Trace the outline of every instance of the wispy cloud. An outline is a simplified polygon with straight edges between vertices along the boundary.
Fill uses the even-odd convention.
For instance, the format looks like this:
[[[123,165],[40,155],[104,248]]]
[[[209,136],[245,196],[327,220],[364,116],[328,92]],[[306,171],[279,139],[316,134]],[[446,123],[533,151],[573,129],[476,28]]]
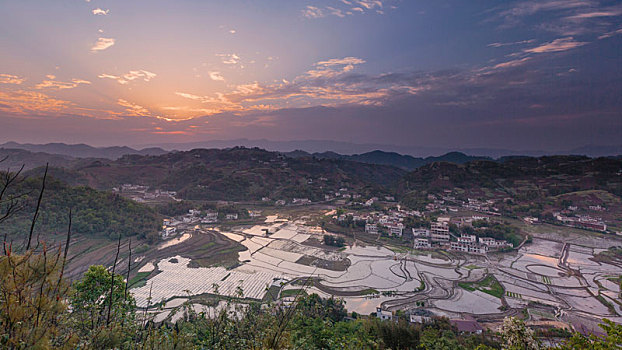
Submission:
[[[26,79],[15,75],[5,74],[0,74],[0,84],[14,84],[18,85],[23,83]]]
[[[349,72],[354,69],[354,66],[365,63],[365,60],[359,58],[353,57],[347,57],[339,59],[332,59],[315,63],[314,65],[316,68],[308,71],[306,74],[314,78],[320,78],[333,77],[340,74]]]
[[[36,89],[57,89],[55,90],[71,89],[75,88],[81,84],[91,84],[91,82],[86,80],[80,79],[73,79],[69,82],[56,81],[54,75],[49,75],[46,77],[50,80],[44,80],[40,83],[35,86]]]
[[[524,65],[527,61],[531,60],[531,57],[525,57],[525,58],[513,60],[497,64],[492,68],[495,69],[499,69],[512,68]]]
[[[304,10],[302,10],[304,18],[305,17],[310,18],[312,19],[324,17],[324,13],[320,8],[313,6],[308,5]]]
[[[109,48],[115,44],[115,39],[113,38],[108,38],[100,37],[94,45],[92,46],[91,51],[94,52],[105,50]]]
[[[137,104],[128,101],[124,99],[118,99],[117,104],[123,107],[125,107],[125,114],[129,116],[150,116],[151,112],[146,108]]]
[[[333,6],[317,7],[318,6],[307,5],[302,11],[303,16],[312,19],[320,18],[328,16],[334,16],[342,18],[348,16],[370,12],[374,12],[378,14],[384,14],[385,3],[395,1],[383,0],[340,0],[334,2]],[[396,5],[391,5],[387,7],[394,10]]]
[[[531,39],[527,40],[524,40],[512,42],[497,42],[489,44],[486,46],[496,48],[503,47],[521,45],[527,44],[535,42],[535,39]]]
[[[604,39],[612,37],[616,35],[618,35],[622,34],[622,28],[620,29],[608,32],[605,33],[599,36],[598,39]]]
[[[606,18],[621,16],[622,12],[622,5],[608,6],[604,1],[590,0],[530,0],[524,1],[512,2],[508,5],[502,5],[493,10],[494,16],[489,20],[501,22],[500,29],[532,25],[534,29],[555,33],[566,36],[600,33],[606,30],[611,30],[612,21],[605,21]],[[546,17],[546,21],[541,20]]]
[[[215,81],[225,81],[225,79],[221,74],[220,72],[216,71],[209,71],[208,74],[210,78],[211,79]]]
[[[551,42],[545,43],[536,47],[524,50],[524,52],[529,53],[541,53],[556,52],[565,51],[579,47],[588,43],[575,41],[573,37],[566,37],[557,39]]]
[[[234,54],[217,54],[216,56],[220,57],[222,61],[222,63],[229,65],[235,65],[239,63],[241,59],[237,54],[233,53]]]
[[[565,17],[568,19],[573,19],[575,20],[580,19],[586,19],[604,17],[613,17],[618,16],[622,13],[621,12],[620,10],[613,10],[609,11],[599,11],[580,13],[576,15]]]
[[[108,9],[104,10],[100,8],[95,8],[97,9],[93,9],[92,12],[95,15],[104,15],[104,16],[108,14],[109,12],[109,10]]]
[[[132,81],[139,79],[147,82],[157,76],[157,74],[144,70],[133,70],[121,76],[117,76],[109,74],[102,74],[98,75],[99,78],[106,79],[111,79],[116,81],[120,84],[125,85]]]

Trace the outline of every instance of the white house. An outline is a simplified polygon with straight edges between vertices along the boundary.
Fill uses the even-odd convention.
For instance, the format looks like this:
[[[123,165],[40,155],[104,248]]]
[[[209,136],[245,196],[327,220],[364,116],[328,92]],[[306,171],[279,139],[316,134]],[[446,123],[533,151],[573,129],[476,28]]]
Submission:
[[[384,321],[385,320],[392,320],[393,316],[391,312],[383,310],[379,307],[377,307],[376,316],[378,318],[379,318]]]

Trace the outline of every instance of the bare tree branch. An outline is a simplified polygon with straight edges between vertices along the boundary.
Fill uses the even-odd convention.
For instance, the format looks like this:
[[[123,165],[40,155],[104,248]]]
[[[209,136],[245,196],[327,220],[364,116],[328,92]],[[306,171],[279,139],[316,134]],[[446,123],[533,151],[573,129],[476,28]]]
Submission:
[[[109,325],[110,323],[111,312],[113,301],[112,303],[113,298],[114,284],[114,277],[120,249],[121,241],[121,235],[119,235],[117,250],[111,274],[111,286],[109,298],[109,306],[106,320],[106,324]]]
[[[45,191],[45,184],[47,176],[48,170],[48,164],[46,163],[45,173],[44,174],[42,182],[42,185],[38,200],[34,216],[33,217],[29,234],[28,241],[26,248],[26,251],[30,249],[33,232],[36,221],[39,214],[40,207],[44,191]]]

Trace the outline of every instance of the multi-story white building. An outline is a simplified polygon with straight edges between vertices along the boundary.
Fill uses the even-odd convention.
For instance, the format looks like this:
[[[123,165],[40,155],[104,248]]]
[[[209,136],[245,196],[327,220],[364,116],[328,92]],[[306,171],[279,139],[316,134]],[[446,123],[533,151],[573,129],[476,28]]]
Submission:
[[[474,235],[464,235],[464,234],[457,238],[459,243],[476,243],[477,241],[477,237]]]
[[[403,224],[399,223],[389,223],[384,226],[388,229],[390,235],[401,237],[403,233]]]
[[[449,229],[448,223],[444,221],[440,222],[432,223],[431,228],[431,237],[433,242],[445,242],[450,240]]]
[[[427,238],[415,238],[414,243],[414,248],[417,249],[427,249],[432,247],[430,240]]]
[[[486,254],[487,248],[485,245],[474,243],[451,242],[450,247],[451,250],[458,251],[466,253],[479,254]]]
[[[365,227],[365,232],[371,234],[377,234],[378,232],[378,228],[376,224],[371,223],[367,223]]]
[[[412,228],[412,232],[414,237],[430,237],[431,233],[431,232],[429,229],[425,228]]]

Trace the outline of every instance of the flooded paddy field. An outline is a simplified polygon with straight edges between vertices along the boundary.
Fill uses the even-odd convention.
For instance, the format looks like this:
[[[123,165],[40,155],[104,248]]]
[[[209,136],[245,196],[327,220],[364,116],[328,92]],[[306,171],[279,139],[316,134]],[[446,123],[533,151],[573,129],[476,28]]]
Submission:
[[[517,251],[479,256],[440,252],[420,252],[406,249],[407,253],[397,253],[382,246],[358,242],[340,249],[319,244],[324,233],[320,228],[306,226],[303,221],[287,221],[272,215],[261,225],[210,231],[222,240],[242,248],[235,251],[237,263],[231,266],[196,266],[192,261],[199,258],[175,251],[196,241],[202,234],[196,234],[159,251],[159,255],[141,260],[141,271],[153,271],[145,284],[132,290],[140,307],[147,307],[150,292],[152,303],[164,300],[173,310],[183,298],[199,295],[220,296],[240,300],[263,300],[269,290],[276,288],[280,292],[304,288],[306,292],[343,298],[349,311],[367,315],[379,307],[392,311],[425,308],[435,314],[456,317],[472,315],[484,321],[494,321],[525,309],[544,315],[551,315],[552,321],[589,323],[603,318],[622,319],[619,279],[622,267],[594,260],[594,255],[602,252],[605,246],[621,245],[619,241],[600,239],[595,246],[585,245],[589,240],[569,236],[556,241],[545,235],[535,238]],[[314,283],[301,284],[309,276]],[[311,239],[315,240],[313,245],[304,244]],[[283,298],[293,298],[288,291]]]

